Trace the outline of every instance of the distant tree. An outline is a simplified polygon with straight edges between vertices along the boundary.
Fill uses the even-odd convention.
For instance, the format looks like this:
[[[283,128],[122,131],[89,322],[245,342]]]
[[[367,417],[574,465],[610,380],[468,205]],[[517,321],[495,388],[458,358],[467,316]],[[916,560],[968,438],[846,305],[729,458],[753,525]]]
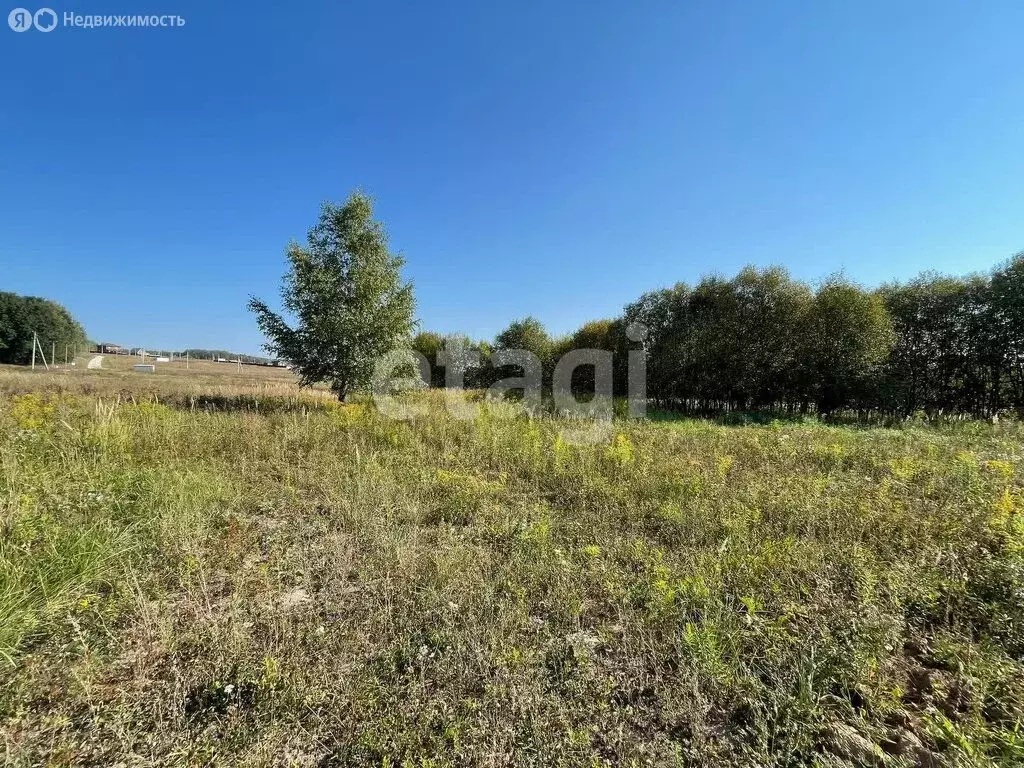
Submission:
[[[24,318],[23,298],[14,293],[6,292],[0,292],[0,361],[7,363],[13,363],[15,354],[13,348],[18,344],[23,332]]]
[[[424,331],[417,334],[412,340],[411,345],[412,349],[425,357],[431,366],[431,376],[430,387],[440,388],[445,386],[445,369],[438,365],[438,353],[444,349],[444,338],[438,333]]]
[[[554,353],[555,362],[569,350],[600,350],[618,353],[622,347],[622,354],[626,355],[625,339],[619,331],[620,321],[607,319],[588,321],[571,335],[557,343]],[[595,372],[592,365],[583,365],[573,371],[571,384],[574,392],[586,394],[593,394],[595,386]],[[617,372],[614,366],[617,361],[613,357],[613,372]]]
[[[489,372],[490,345],[485,342],[476,342],[464,334],[454,333],[443,336],[442,343],[445,365],[442,371],[442,378],[447,377],[449,364],[455,369],[463,371],[462,387],[469,389],[485,387],[492,383]]]
[[[732,278],[706,277],[693,289],[683,284],[646,294],[626,308],[623,318],[608,327],[618,358],[626,358],[624,328],[638,323],[648,331],[642,345],[647,354],[647,394],[663,405],[675,408],[709,410],[724,408],[809,408],[811,402],[832,409],[852,395],[854,380],[860,381],[885,353],[887,323],[881,302],[840,281],[830,281],[818,298],[808,285],[792,279],[784,269],[747,267]]]
[[[991,325],[993,340],[991,352],[998,364],[995,370],[996,408],[1008,401],[1024,413],[1024,253],[1020,253],[993,274],[991,284],[991,302],[992,306]]]
[[[512,322],[507,328],[497,335],[495,342],[495,349],[511,349],[526,350],[534,354],[544,363],[550,359],[553,349],[553,341],[540,321],[532,317],[527,317]]]
[[[669,305],[659,315],[669,318],[667,324],[655,315],[653,351],[648,370],[653,372],[654,391],[667,395],[670,401],[695,401],[701,409],[725,406],[740,409],[755,407],[774,407],[790,401],[796,385],[795,369],[800,350],[799,330],[801,321],[813,297],[808,286],[792,279],[784,269],[777,267],[762,269],[747,267],[730,280],[719,277],[706,277],[691,292],[668,294]]]
[[[426,331],[416,334],[411,343],[411,348],[425,357],[431,365],[431,377],[430,386],[434,388],[444,388],[447,384],[449,363],[463,371],[461,386],[467,389],[486,387],[493,382],[494,378],[489,366],[491,347],[488,343],[474,341],[464,334],[456,333],[443,335],[435,332]]]
[[[283,307],[299,321],[295,327],[290,326],[283,317],[271,311],[264,302],[254,297],[248,303],[268,341],[267,351],[290,362],[304,385],[327,381],[339,399],[371,382],[376,361],[386,354],[407,344],[413,328],[414,297],[411,283],[402,282],[401,269],[405,260],[389,251],[386,234],[382,224],[374,220],[371,199],[357,191],[343,205],[323,204],[318,224],[310,230],[305,248],[293,242],[286,251],[289,267],[282,290]]]
[[[1012,406],[1024,414],[1024,252],[986,276],[950,277],[926,273],[908,283],[887,285],[871,292],[839,276],[826,279],[816,292],[780,267],[746,267],[732,278],[709,276],[692,288],[683,284],[647,293],[625,307],[621,318],[590,321],[568,337],[554,338],[531,316],[511,323],[495,340],[495,350],[528,350],[542,362],[543,383],[550,386],[555,363],[569,350],[592,349],[613,351],[613,385],[616,395],[628,394],[629,355],[640,348],[646,357],[646,396],[665,408],[701,411],[758,409],[815,412],[825,416],[846,410],[907,414],[918,410],[989,415]],[[453,348],[480,355],[481,367],[467,366],[466,386],[488,386],[499,379],[518,376],[510,362],[496,371],[489,346],[462,337]],[[444,374],[437,362],[452,340],[423,332],[412,343],[435,366],[432,385],[444,386]],[[583,364],[574,369],[571,388],[579,396],[593,391],[593,370]]]
[[[492,360],[493,344],[487,341],[477,341],[472,343],[470,348],[479,353],[480,367],[470,372],[465,385],[469,388],[485,388],[491,385],[496,379]]]
[[[816,293],[806,314],[801,336],[800,363],[798,371],[802,410],[806,412],[809,400],[813,399],[819,413],[827,414],[858,399],[862,402],[871,381],[890,352],[893,341],[892,323],[881,298],[840,277],[834,277],[825,281]]]
[[[783,267],[760,269],[746,266],[729,284],[733,294],[732,315],[725,318],[719,332],[729,345],[725,353],[734,355],[733,368],[738,372],[731,398],[740,408],[773,406],[783,402],[792,395],[795,383],[794,376],[802,342],[799,332],[801,321],[811,305],[814,294],[805,283],[793,280]]]
[[[616,393],[624,393],[624,368],[628,345],[623,343],[625,337],[621,330],[632,325],[646,329],[647,333],[640,347],[647,353],[647,394],[662,404],[668,401],[679,401],[691,395],[693,382],[691,364],[689,309],[691,290],[685,283],[678,283],[671,288],[646,293],[626,307],[616,330]]]
[[[613,335],[615,321],[607,319],[586,322],[571,336],[571,348],[576,349],[596,349],[613,351],[615,341]]]
[[[544,385],[549,384],[553,370],[556,345],[540,321],[533,317],[527,317],[513,322],[495,337],[494,351],[509,350],[523,350],[533,354],[540,362]],[[491,375],[498,380],[507,375],[515,375],[508,372],[515,366],[499,366]]]
[[[184,350],[174,352],[175,355],[182,357],[188,356],[197,360],[221,359],[228,360],[235,360],[240,359],[244,362],[262,365],[268,365],[275,361],[270,358],[259,356],[247,355],[226,350],[199,348],[189,348]],[[155,350],[146,350],[149,352],[155,352]]]
[[[0,292],[0,362],[12,364],[28,364],[32,358],[33,334],[36,334],[48,360],[54,348],[59,350],[58,358],[62,360],[65,347],[85,349],[88,342],[83,328],[63,306],[47,299],[22,296],[7,292]]]
[[[941,410],[976,410],[984,398],[985,376],[982,357],[989,346],[988,338],[995,329],[982,319],[990,302],[986,281],[955,278],[926,273],[906,284],[883,286],[879,292],[884,301],[895,330],[895,343],[886,367],[884,386],[890,403],[897,411],[908,414],[921,409],[932,414]]]

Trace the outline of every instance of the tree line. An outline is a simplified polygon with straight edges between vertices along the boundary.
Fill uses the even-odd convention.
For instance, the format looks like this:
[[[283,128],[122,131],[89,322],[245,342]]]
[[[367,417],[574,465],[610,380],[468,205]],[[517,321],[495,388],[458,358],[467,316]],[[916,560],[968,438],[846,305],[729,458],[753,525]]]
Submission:
[[[839,411],[901,415],[951,413],[990,416],[1009,409],[1024,413],[1024,253],[986,275],[958,278],[926,273],[907,283],[891,283],[871,291],[841,276],[830,277],[815,288],[791,277],[783,267],[744,268],[734,278],[706,277],[693,287],[683,283],[645,294],[626,306],[620,318],[590,321],[569,337],[555,338],[532,316],[512,323],[491,342],[474,342],[461,334],[450,336],[421,331],[411,343],[432,365],[432,387],[444,386],[444,369],[436,363],[443,348],[477,351],[483,363],[470,373],[465,386],[480,387],[516,372],[497,370],[487,362],[497,349],[527,349],[541,360],[547,382],[558,358],[572,349],[600,349],[614,352],[614,391],[625,396],[627,351],[641,347],[647,354],[647,396],[660,407],[690,412],[761,410],[828,415]],[[594,373],[580,368],[573,377],[574,388],[585,394]]]
[[[234,361],[241,360],[242,364],[267,366],[274,365],[277,361],[271,358],[237,353],[226,350],[198,348],[191,348],[173,352],[175,357],[182,358],[188,356],[196,360],[221,360]]]
[[[516,367],[495,365],[495,351],[526,350],[540,360],[544,384],[550,386],[556,362],[571,350],[595,349],[613,352],[613,393],[627,395],[628,352],[642,348],[646,359],[646,395],[656,406],[690,412],[765,410],[829,415],[838,411],[900,415],[954,413],[985,417],[1012,410],[1024,415],[1024,252],[984,275],[952,277],[926,273],[909,282],[869,289],[836,275],[813,287],[790,276],[783,267],[745,268],[732,278],[708,276],[692,287],[684,283],[647,293],[625,306],[620,317],[588,322],[573,334],[554,338],[533,316],[514,321],[491,341],[475,341],[464,335],[415,331],[413,286],[401,279],[402,258],[390,252],[383,226],[372,218],[372,201],[358,192],[342,205],[325,204],[304,248],[294,243],[288,249],[289,270],[282,289],[283,305],[299,323],[294,328],[255,297],[250,303],[276,357],[290,362],[304,384],[327,380],[339,397],[369,384],[375,361],[397,347],[408,344],[431,364],[429,386],[446,386],[442,353],[474,360],[461,384],[475,389],[521,373]],[[89,348],[84,329],[63,306],[49,300],[0,291],[0,363],[27,364],[31,359],[34,333],[44,349]],[[582,396],[593,391],[594,371],[584,365],[575,371],[571,386]],[[214,350],[190,350],[195,354],[230,355]]]
[[[732,278],[711,275],[692,286],[683,283],[644,294],[625,307],[620,317],[588,322],[573,334],[554,338],[533,316],[514,321],[491,341],[474,341],[464,334],[415,333],[413,286],[401,278],[402,258],[390,251],[384,226],[373,218],[372,199],[356,191],[341,205],[325,203],[305,245],[289,244],[281,300],[295,325],[254,296],[248,304],[269,341],[268,352],[291,363],[303,384],[327,381],[339,398],[370,385],[376,363],[396,348],[409,346],[430,364],[428,386],[446,387],[446,368],[469,368],[458,385],[476,389],[524,373],[515,366],[498,366],[496,352],[525,349],[541,362],[543,383],[550,387],[558,359],[571,350],[594,349],[612,352],[614,395],[628,394],[629,351],[644,351],[646,396],[660,407],[696,412],[761,410],[827,414],[843,411],[900,415],[951,413],[990,416],[1011,408],[1024,414],[1024,252],[987,274],[958,278],[925,273],[912,281],[868,289],[839,274],[814,287],[794,278],[783,267],[745,268]],[[581,366],[574,373],[571,386],[582,396],[594,391],[594,367]]]
[[[65,307],[50,300],[31,296],[23,296],[9,292],[0,292],[0,364],[29,364],[32,359],[34,333],[38,340],[48,362],[55,348],[57,358],[62,361],[66,349],[77,350],[88,349],[89,345],[84,329],[72,316]]]

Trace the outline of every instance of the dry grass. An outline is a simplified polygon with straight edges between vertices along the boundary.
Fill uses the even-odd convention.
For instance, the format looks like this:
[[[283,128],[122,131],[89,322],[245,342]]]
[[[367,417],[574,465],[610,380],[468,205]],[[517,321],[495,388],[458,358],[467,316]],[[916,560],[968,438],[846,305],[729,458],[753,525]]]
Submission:
[[[0,369],[0,650],[8,660],[2,690],[3,736],[8,764],[467,765],[1008,765],[1023,761],[1024,669],[1022,430],[1015,424],[865,430],[801,423],[729,428],[700,422],[620,423],[607,443],[579,447],[564,441],[559,420],[514,418],[505,404],[487,404],[474,421],[454,421],[429,394],[430,413],[410,422],[389,421],[366,404],[341,405],[320,393],[298,392],[287,373],[213,368],[192,373],[164,367],[153,377],[119,371],[41,375]]]
[[[261,400],[279,407],[334,398],[325,386],[300,390],[296,376],[286,369],[258,366],[239,366],[228,363],[177,360],[167,363],[154,363],[157,371],[153,374],[133,372],[132,366],[141,362],[140,357],[103,355],[103,370],[87,370],[87,364],[93,355],[79,357],[74,366],[45,370],[40,367],[33,371],[25,367],[0,365],[0,391],[15,394],[38,392],[143,401],[215,409],[238,409]]]

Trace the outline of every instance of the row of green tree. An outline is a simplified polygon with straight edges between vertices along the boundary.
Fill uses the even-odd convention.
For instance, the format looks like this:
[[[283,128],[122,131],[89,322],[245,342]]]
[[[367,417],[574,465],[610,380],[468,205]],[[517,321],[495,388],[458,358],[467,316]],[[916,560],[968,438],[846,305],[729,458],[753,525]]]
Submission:
[[[62,305],[46,299],[7,292],[0,292],[0,363],[11,364],[26,364],[32,361],[34,338],[38,339],[39,344],[47,360],[54,356],[60,361],[64,360],[66,349],[71,352],[88,350],[89,344],[84,329]]]
[[[475,362],[461,383],[465,387],[483,387],[522,371],[496,367],[494,353],[500,350],[528,350],[540,360],[546,384],[550,385],[557,360],[574,348],[612,351],[615,395],[628,394],[629,352],[641,347],[646,354],[646,395],[663,407],[699,411],[763,409],[826,413],[847,409],[898,414],[951,412],[990,415],[1009,408],[1024,412],[1024,253],[984,276],[953,278],[927,273],[907,284],[890,284],[871,291],[838,275],[813,288],[778,267],[744,269],[733,278],[707,277],[693,287],[683,284],[648,293],[626,306],[620,318],[589,322],[569,337],[553,338],[534,317],[515,321],[490,343],[415,330],[413,286],[400,277],[404,259],[390,251],[383,225],[374,219],[371,199],[357,191],[342,205],[325,203],[304,247],[292,242],[281,297],[284,308],[297,322],[293,325],[257,297],[250,301],[271,353],[292,363],[304,385],[327,380],[339,397],[369,384],[377,360],[407,342],[431,364],[430,386],[446,386],[442,354],[472,356]],[[572,383],[580,392],[593,391],[594,369],[580,368]]]
[[[746,268],[733,278],[707,277],[693,287],[683,284],[645,294],[627,306],[620,318],[589,322],[569,337],[553,338],[534,317],[515,321],[490,343],[474,342],[461,335],[446,337],[428,331],[417,334],[412,346],[432,363],[432,386],[444,386],[444,369],[435,364],[444,347],[470,349],[479,353],[484,365],[470,372],[466,386],[484,386],[513,372],[495,370],[487,362],[495,349],[527,349],[540,358],[548,381],[558,357],[573,349],[595,348],[613,351],[615,394],[626,394],[628,350],[642,347],[647,353],[647,395],[661,406],[689,411],[764,410],[829,413],[849,409],[899,414],[955,412],[986,416],[1009,408],[1024,412],[1024,257],[1023,253],[988,275],[957,278],[925,274],[906,284],[892,284],[870,291],[840,276],[828,279],[815,289],[779,268]],[[585,392],[593,374],[583,369],[574,376],[574,386]]]

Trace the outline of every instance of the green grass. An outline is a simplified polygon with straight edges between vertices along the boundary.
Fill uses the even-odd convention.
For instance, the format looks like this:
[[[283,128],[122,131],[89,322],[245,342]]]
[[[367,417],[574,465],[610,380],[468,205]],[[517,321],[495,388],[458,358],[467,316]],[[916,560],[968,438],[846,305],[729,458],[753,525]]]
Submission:
[[[560,420],[513,418],[504,404],[488,404],[473,422],[452,420],[432,395],[430,412],[413,422],[389,421],[371,408],[233,382],[218,410],[203,409],[166,389],[128,400],[107,389],[95,394],[40,376],[27,396],[24,378],[8,386],[0,381],[0,495],[0,726],[9,764],[490,765],[1010,765],[1024,761],[1024,495],[1019,424],[860,429],[812,424],[716,425],[699,421],[616,422],[614,435],[596,445],[576,446],[562,438]]]

